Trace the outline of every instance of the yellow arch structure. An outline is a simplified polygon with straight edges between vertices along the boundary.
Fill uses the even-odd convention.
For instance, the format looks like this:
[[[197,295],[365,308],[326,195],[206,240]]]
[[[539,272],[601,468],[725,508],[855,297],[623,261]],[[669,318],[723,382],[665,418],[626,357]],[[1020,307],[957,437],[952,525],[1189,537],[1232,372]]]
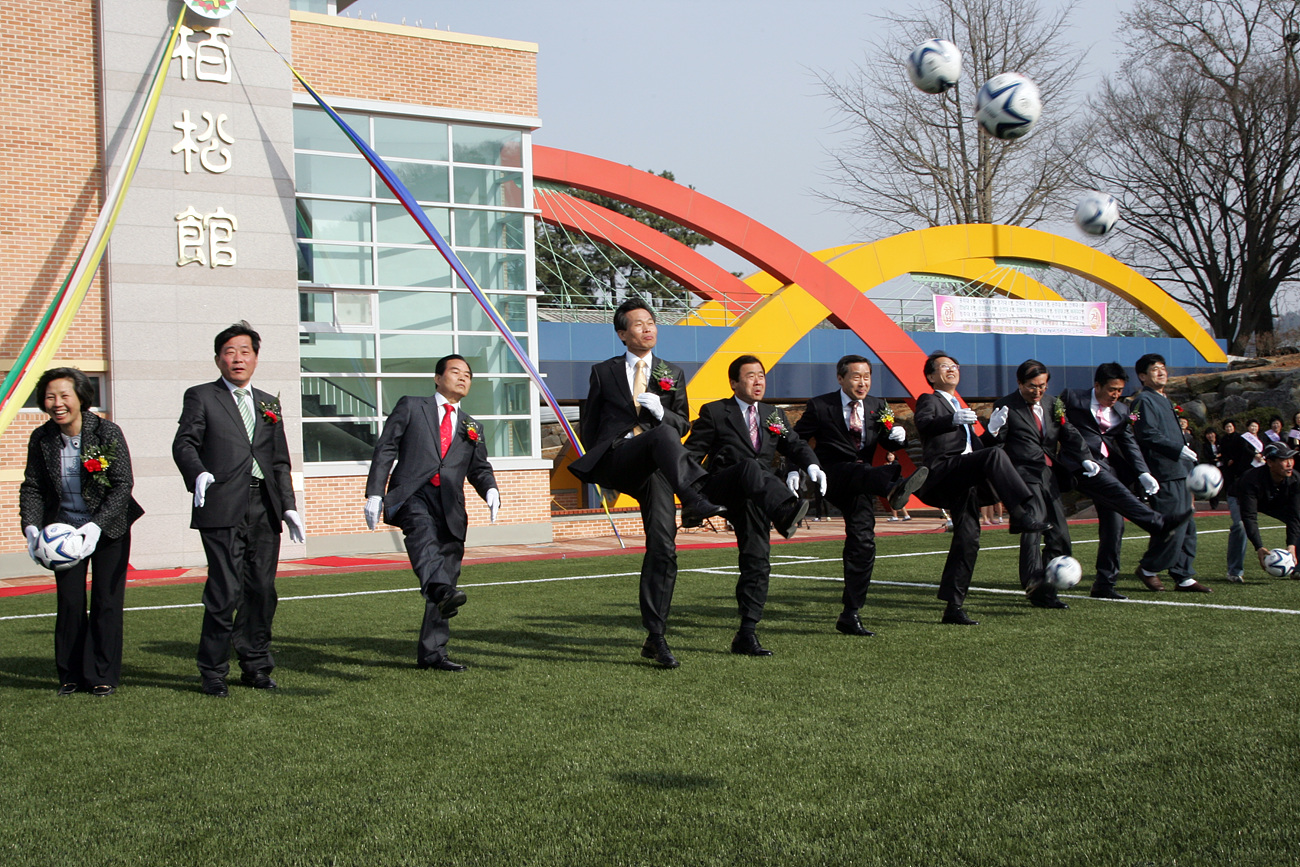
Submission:
[[[1020,259],[1049,265],[1082,277],[1132,303],[1172,336],[1186,338],[1208,362],[1227,363],[1226,355],[1212,337],[1175,301],[1151,281],[1119,261],[1084,244],[1057,235],[1023,227],[980,224],[928,228],[902,234],[871,243],[846,245],[822,251],[816,255],[864,292],[904,273],[921,272],[944,274],[966,280],[984,280],[997,287],[996,259]],[[732,334],[702,366],[689,383],[692,415],[706,402],[730,395],[725,370],[731,359],[746,352],[758,356],[770,370],[795,343],[829,315],[829,310],[797,285],[776,286],[776,279],[762,273],[746,281],[760,291],[771,287],[770,295],[743,317]],[[1019,274],[1013,285],[1005,288],[1011,296],[1059,300],[1057,293]],[[869,346],[871,335],[860,335]]]

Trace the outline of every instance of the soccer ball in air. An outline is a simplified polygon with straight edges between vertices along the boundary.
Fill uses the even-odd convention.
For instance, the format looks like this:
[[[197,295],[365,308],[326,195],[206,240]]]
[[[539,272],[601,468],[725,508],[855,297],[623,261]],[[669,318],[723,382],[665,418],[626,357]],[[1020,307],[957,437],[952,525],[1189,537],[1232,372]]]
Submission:
[[[79,530],[67,524],[55,523],[45,527],[39,535],[34,555],[35,560],[42,566],[53,571],[59,571],[69,568],[83,557],[84,538]]]
[[[1219,469],[1210,464],[1201,463],[1195,466],[1188,475],[1187,486],[1195,498],[1206,499],[1213,498],[1219,494],[1223,485],[1223,477]]]
[[[1113,196],[1098,192],[1091,192],[1084,196],[1078,203],[1075,210],[1074,218],[1077,226],[1086,233],[1099,236],[1107,234],[1115,225],[1119,217],[1118,202]]]
[[[1059,556],[1049,561],[1046,567],[1046,579],[1051,585],[1059,590],[1065,590],[1073,587],[1079,583],[1082,575],[1082,570],[1079,561],[1069,556]]]
[[[907,67],[910,80],[917,88],[926,93],[935,94],[942,93],[955,85],[961,74],[961,52],[952,42],[942,39],[931,39],[917,46],[908,56]]]
[[[1028,134],[1041,115],[1042,110],[1040,93],[1033,81],[1018,73],[1010,72],[995,76],[984,83],[978,91],[976,103],[976,119],[981,129],[987,134],[998,139],[1013,140]]]
[[[1273,577],[1284,577],[1290,574],[1296,567],[1296,561],[1287,548],[1276,548],[1269,551],[1264,560],[1264,570]]]

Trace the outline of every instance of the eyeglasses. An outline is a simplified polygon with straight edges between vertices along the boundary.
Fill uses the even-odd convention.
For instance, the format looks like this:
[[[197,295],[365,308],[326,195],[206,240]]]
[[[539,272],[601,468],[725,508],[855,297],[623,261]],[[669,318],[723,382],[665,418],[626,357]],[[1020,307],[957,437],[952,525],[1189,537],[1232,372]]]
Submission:
[[[944,373],[959,371],[961,366],[953,362],[952,364],[941,364],[937,366],[937,370]]]

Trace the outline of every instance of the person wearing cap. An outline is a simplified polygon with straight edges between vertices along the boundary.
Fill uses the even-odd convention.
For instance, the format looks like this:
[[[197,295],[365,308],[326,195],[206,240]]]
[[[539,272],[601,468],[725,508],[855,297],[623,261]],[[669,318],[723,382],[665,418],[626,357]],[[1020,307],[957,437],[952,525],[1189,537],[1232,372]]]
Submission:
[[[1293,558],[1297,556],[1296,547],[1300,540],[1300,480],[1294,474],[1296,451],[1281,443],[1268,443],[1264,449],[1265,466],[1250,469],[1238,480],[1237,493],[1238,506],[1247,538],[1256,551],[1262,568],[1269,551],[1262,541],[1258,524],[1258,514],[1261,512],[1286,523],[1286,545]]]

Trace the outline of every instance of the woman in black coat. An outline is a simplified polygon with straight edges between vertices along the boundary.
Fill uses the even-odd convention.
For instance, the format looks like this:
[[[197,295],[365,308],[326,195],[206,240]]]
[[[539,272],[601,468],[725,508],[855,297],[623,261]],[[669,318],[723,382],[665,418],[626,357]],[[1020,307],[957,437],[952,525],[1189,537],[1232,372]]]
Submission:
[[[54,368],[42,374],[35,391],[50,420],[31,433],[24,480],[20,487],[20,511],[30,553],[34,553],[41,528],[56,522],[79,527],[85,540],[86,555],[69,568],[56,571],[57,599],[55,654],[60,683],[58,695],[70,695],[81,688],[99,696],[111,695],[120,682],[124,593],[130,546],[130,525],[144,512],[132,497],[133,480],[128,449],[121,428],[89,411],[95,389],[86,374],[74,368]],[[85,583],[88,569],[91,573],[90,607],[87,615]]]

